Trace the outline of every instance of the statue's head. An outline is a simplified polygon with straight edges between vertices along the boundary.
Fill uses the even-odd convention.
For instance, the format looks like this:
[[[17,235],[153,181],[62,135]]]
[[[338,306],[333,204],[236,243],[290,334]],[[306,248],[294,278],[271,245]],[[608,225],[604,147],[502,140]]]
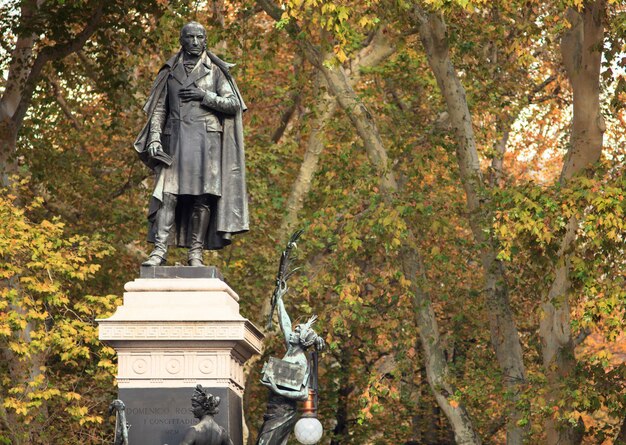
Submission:
[[[206,32],[204,27],[199,23],[191,21],[182,27],[180,35],[180,42],[183,49],[188,55],[199,56],[206,48]]]
[[[196,418],[200,419],[206,415],[214,415],[218,413],[218,406],[220,402],[220,398],[209,393],[204,390],[201,385],[198,384],[195,388],[191,400],[192,408],[192,412]]]
[[[298,324],[295,327],[290,342],[294,344],[299,344],[304,350],[313,345],[314,345],[317,350],[323,349],[324,343],[323,339],[313,330],[312,326],[318,318],[314,314],[306,323]]]

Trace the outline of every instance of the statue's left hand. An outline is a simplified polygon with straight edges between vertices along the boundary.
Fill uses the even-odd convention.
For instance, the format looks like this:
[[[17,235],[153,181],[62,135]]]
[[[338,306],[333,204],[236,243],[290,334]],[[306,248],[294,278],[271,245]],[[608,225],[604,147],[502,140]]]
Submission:
[[[269,380],[271,387],[271,388],[276,394],[280,394],[280,391],[275,382],[271,379]]]
[[[320,336],[318,336],[315,340],[315,349],[318,351],[322,351],[324,350],[326,345],[324,339]]]
[[[275,383],[271,377],[268,377],[267,380],[260,380],[261,384],[262,384],[267,387],[274,390],[278,390],[278,389]]]
[[[276,293],[277,299],[282,299],[285,294],[286,294],[288,290],[287,282],[281,279],[277,281],[277,291]]]
[[[197,101],[202,101],[206,93],[200,89],[196,87],[190,86],[192,87],[185,88],[180,90],[179,95],[180,99],[185,102],[196,100]]]

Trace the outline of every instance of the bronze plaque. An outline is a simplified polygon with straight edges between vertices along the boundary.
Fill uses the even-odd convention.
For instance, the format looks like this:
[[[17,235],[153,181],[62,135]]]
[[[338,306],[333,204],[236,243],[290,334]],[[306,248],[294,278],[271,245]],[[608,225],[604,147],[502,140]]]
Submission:
[[[270,357],[268,362],[264,365],[262,381],[269,382],[270,378],[279,386],[294,390],[300,390],[304,382],[306,371],[306,366],[292,363],[272,357]]]

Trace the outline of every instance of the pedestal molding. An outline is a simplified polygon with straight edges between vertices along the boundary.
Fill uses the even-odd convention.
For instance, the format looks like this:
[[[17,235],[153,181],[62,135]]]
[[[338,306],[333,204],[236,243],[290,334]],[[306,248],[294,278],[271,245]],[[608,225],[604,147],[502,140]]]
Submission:
[[[99,339],[116,350],[118,361],[117,384],[120,396],[127,405],[129,422],[136,424],[135,432],[131,431],[133,443],[144,445],[162,442],[163,437],[169,437],[168,443],[179,443],[184,434],[183,423],[194,419],[189,410],[189,398],[194,387],[199,384],[221,395],[223,408],[220,412],[235,444],[242,445],[242,422],[241,409],[245,383],[244,365],[251,356],[261,352],[264,335],[254,324],[239,314],[239,296],[220,278],[205,278],[209,271],[162,267],[158,270],[142,271],[144,275],[150,272],[162,274],[169,278],[140,278],[126,284],[123,303],[110,318],[97,320],[99,324]],[[145,409],[155,407],[168,407],[168,412],[161,415],[147,415]],[[173,273],[179,274],[202,275],[202,278],[171,278]]]
[[[125,284],[124,289],[128,292],[170,292],[174,291],[189,292],[197,292],[210,291],[225,292],[236,301],[239,302],[239,296],[223,281],[217,278],[194,278],[190,279],[176,278],[139,278]]]

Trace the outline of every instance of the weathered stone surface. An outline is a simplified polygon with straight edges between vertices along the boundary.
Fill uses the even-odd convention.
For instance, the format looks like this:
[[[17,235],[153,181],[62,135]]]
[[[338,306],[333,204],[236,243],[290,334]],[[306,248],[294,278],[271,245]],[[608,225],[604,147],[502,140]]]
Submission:
[[[115,348],[118,359],[117,380],[120,398],[126,405],[127,419],[132,426],[130,430],[130,443],[134,445],[178,444],[187,428],[196,422],[190,411],[190,398],[197,383],[222,398],[220,413],[215,417],[218,423],[228,429],[235,444],[242,445],[242,399],[244,388],[244,364],[254,354],[259,353],[262,347],[263,334],[248,320],[239,314],[239,296],[220,278],[169,278],[140,278],[126,284],[123,303],[110,318],[98,320],[100,340]],[[188,270],[209,268],[183,267]]]
[[[217,267],[213,266],[203,266],[199,267],[183,266],[142,266],[140,269],[140,278],[217,278],[223,281],[223,276]]]

